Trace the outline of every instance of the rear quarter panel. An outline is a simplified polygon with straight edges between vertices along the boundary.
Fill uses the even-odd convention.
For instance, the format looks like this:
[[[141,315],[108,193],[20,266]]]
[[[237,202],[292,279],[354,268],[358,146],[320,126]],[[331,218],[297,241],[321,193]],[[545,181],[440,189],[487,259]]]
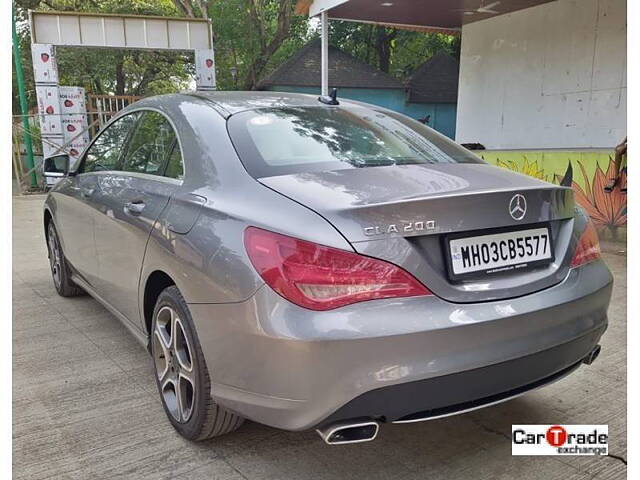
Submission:
[[[185,177],[182,185],[175,193],[175,197],[196,196],[204,201],[182,204],[183,215],[190,217],[189,228],[175,228],[176,219],[171,217],[171,208],[167,209],[154,224],[146,250],[138,291],[141,318],[144,318],[144,290],[149,277],[155,270],[163,271],[173,279],[188,303],[225,303],[238,302],[248,299],[264,283],[253,268],[244,248],[243,236],[245,228],[251,225],[342,249],[353,251],[350,245],[331,224],[311,210],[260,184],[246,172],[229,138],[225,119],[206,103],[191,100],[190,102],[172,102],[167,112],[175,122],[182,147],[185,166]]]

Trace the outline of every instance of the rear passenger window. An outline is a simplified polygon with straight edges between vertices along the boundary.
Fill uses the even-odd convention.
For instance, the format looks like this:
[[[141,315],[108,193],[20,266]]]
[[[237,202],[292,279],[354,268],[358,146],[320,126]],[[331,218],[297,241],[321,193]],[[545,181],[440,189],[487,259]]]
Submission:
[[[183,163],[181,154],[180,147],[177,141],[174,144],[174,145],[166,167],[165,176],[171,178],[182,180],[184,173]]]
[[[165,166],[176,139],[175,132],[166,118],[159,113],[148,111],[143,114],[127,147],[122,170],[129,172],[144,173],[163,176]]]

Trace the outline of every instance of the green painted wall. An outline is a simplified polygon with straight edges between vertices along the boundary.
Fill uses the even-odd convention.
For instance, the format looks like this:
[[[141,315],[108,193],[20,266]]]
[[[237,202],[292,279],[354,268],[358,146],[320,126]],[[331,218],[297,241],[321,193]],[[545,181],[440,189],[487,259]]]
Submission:
[[[429,115],[431,116],[429,125],[450,138],[455,139],[456,115],[456,104],[419,104],[406,102],[406,95],[404,89],[374,89],[340,88],[337,96],[373,104],[393,110],[415,119],[423,118]],[[319,95],[319,88],[313,87],[273,86],[268,90],[276,91]]]
[[[474,152],[487,162],[522,172],[553,183],[556,176],[563,177],[570,161],[574,168],[574,173],[579,170],[578,163],[583,165],[589,179],[593,179],[598,165],[604,171],[608,169],[610,158],[614,152],[610,150],[525,150],[509,150],[497,151],[487,150]],[[584,179],[578,171],[578,175],[574,175],[574,179],[579,185],[584,186]]]

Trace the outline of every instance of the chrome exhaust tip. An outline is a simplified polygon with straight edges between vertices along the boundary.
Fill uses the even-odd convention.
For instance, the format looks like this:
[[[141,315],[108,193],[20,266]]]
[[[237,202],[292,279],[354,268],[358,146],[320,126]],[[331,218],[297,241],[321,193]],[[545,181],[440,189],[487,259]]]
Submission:
[[[596,345],[588,355],[583,359],[583,363],[587,365],[591,365],[597,358],[599,355],[601,350],[601,346],[600,345]]]
[[[346,421],[344,422],[338,422],[317,430],[316,431],[327,444],[331,445],[335,445],[359,443],[371,441],[375,439],[379,430],[379,423],[374,421],[365,421],[354,423]]]

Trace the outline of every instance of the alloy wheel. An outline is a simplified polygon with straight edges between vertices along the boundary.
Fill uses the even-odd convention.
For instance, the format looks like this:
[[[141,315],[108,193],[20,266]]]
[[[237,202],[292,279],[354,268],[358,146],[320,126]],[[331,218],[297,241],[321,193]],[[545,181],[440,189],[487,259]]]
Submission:
[[[62,264],[61,259],[62,257],[56,231],[50,224],[48,234],[48,244],[50,265],[53,278],[56,288],[60,288],[61,282],[61,274]]]
[[[196,390],[196,374],[190,341],[185,331],[183,323],[178,314],[171,306],[163,306],[157,314],[153,336],[153,351],[156,373],[161,394],[167,409],[176,421],[184,423],[189,420],[193,412]]]

